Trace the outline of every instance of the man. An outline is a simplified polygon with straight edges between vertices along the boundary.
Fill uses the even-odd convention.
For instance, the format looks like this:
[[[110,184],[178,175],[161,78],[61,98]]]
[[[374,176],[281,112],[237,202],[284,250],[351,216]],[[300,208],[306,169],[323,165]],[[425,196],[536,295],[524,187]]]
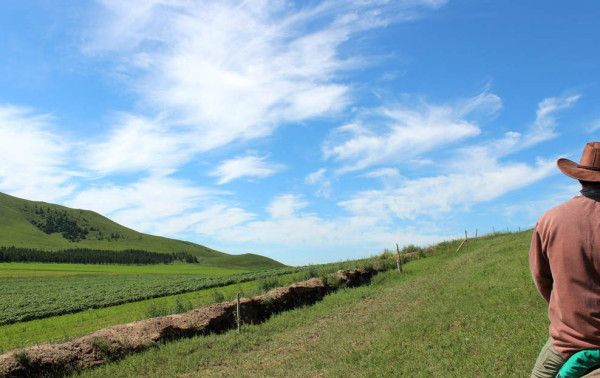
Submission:
[[[569,177],[579,180],[582,185],[581,195],[577,196],[545,213],[537,222],[533,231],[529,258],[530,268],[536,287],[549,304],[548,309],[550,337],[540,354],[532,372],[532,377],[555,377],[560,368],[572,354],[580,350],[593,349],[600,349],[600,141],[586,144],[579,164],[567,159],[559,159],[557,163],[559,169]]]

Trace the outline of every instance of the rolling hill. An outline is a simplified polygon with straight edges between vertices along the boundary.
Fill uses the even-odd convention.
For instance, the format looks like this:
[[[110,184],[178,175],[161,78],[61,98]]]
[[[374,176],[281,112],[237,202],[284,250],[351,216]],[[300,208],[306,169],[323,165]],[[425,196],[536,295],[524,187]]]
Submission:
[[[163,253],[186,252],[196,256],[201,265],[220,266],[236,268],[259,269],[279,267],[285,265],[266,257],[254,254],[232,255],[217,251],[199,244],[141,233],[123,226],[93,211],[76,209],[48,203],[27,200],[0,193],[0,246],[11,246],[44,250],[60,250],[78,248],[117,251],[132,249]]]

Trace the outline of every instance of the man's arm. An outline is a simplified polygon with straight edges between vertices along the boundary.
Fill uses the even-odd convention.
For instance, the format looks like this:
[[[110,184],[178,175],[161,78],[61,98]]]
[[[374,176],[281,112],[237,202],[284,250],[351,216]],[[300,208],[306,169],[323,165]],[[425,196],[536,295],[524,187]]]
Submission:
[[[537,289],[547,302],[549,302],[553,283],[553,280],[549,263],[547,252],[543,249],[540,235],[538,231],[538,225],[536,224],[533,231],[530,248],[529,258],[530,270]]]

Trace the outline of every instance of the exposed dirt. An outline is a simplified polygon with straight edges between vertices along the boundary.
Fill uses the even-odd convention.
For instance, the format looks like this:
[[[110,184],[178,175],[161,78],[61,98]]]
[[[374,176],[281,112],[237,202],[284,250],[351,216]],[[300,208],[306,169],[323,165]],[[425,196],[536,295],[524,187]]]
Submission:
[[[236,302],[225,302],[199,308],[186,313],[154,318],[106,328],[68,342],[52,344],[42,344],[0,355],[0,377],[63,376],[75,371],[89,368],[121,358],[128,354],[141,351],[155,346],[160,342],[186,337],[211,333],[217,333],[235,328]],[[240,310],[242,322],[256,324],[263,322],[273,314],[317,302],[329,292],[334,291],[340,283],[351,288],[368,283],[377,270],[371,269],[338,270],[331,278],[338,282],[324,282],[319,278],[315,278],[285,287],[276,288],[260,296],[240,299]]]

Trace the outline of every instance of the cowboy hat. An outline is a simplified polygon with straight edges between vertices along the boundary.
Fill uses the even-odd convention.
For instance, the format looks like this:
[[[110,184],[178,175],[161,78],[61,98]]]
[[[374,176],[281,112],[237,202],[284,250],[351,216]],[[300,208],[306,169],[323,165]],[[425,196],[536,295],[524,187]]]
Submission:
[[[561,172],[570,177],[578,180],[592,182],[600,182],[600,142],[591,142],[586,144],[579,164],[565,158],[558,159],[557,165]]]

